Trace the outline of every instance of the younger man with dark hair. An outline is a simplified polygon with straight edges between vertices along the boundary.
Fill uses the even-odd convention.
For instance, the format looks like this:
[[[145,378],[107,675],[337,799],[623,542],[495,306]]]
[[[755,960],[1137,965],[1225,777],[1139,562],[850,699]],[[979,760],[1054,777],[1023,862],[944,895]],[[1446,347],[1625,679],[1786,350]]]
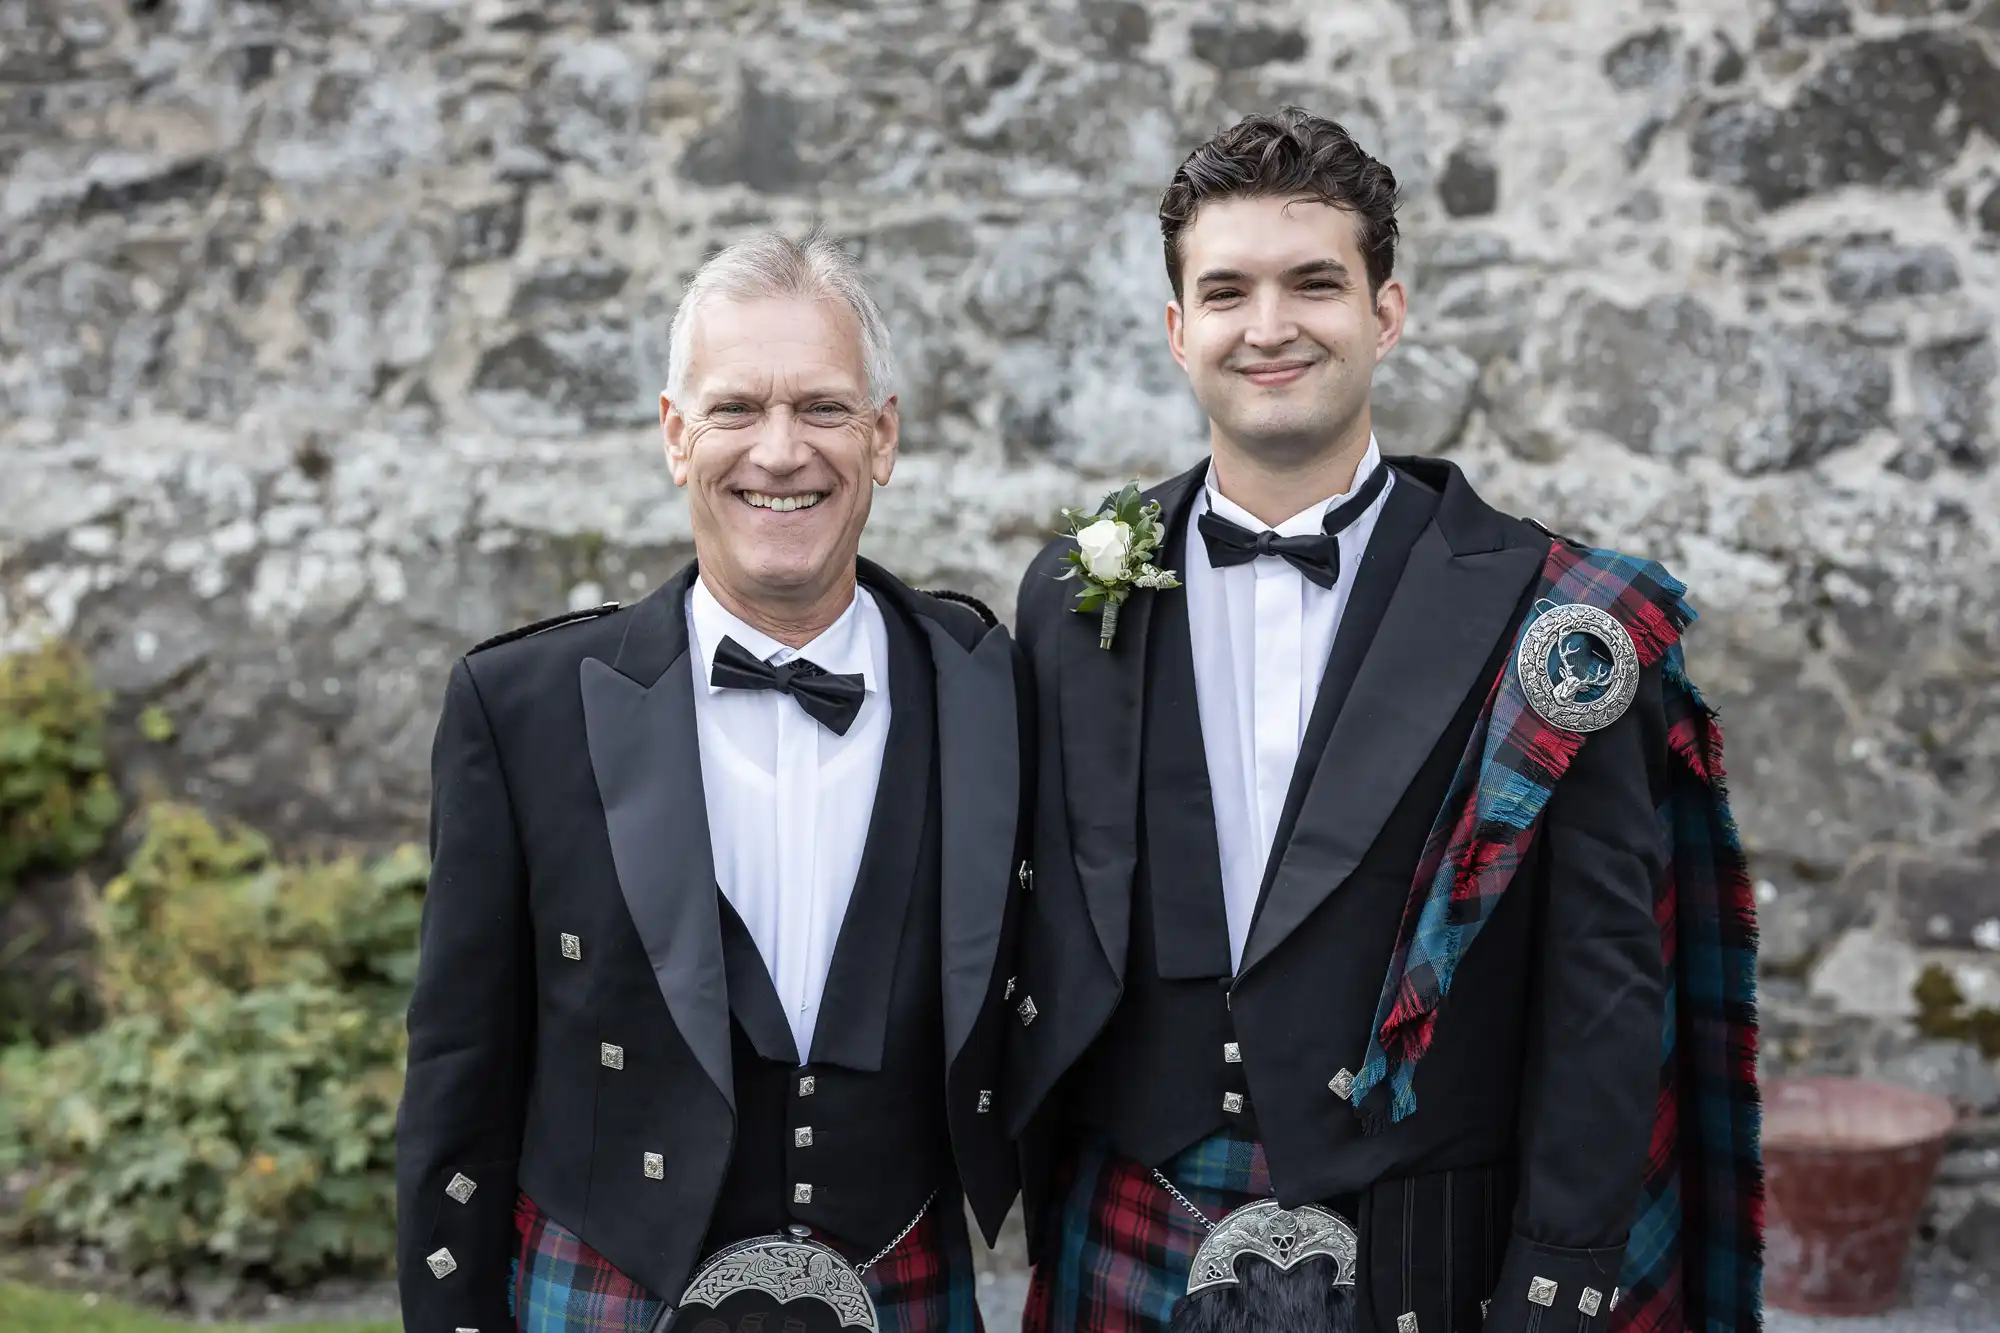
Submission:
[[[1371,429],[1371,374],[1401,337],[1408,297],[1394,275],[1396,179],[1337,124],[1292,108],[1246,119],[1191,153],[1162,197],[1170,347],[1211,421],[1211,457],[1194,469],[1045,549],[1023,579],[1017,620],[1039,699],[1033,881],[1023,928],[1007,1108],[1023,1143],[1034,1282],[1025,1326],[1033,1332],[1160,1330],[1181,1310],[1199,1248],[1257,1201],[1344,1220],[1359,1238],[1351,1261],[1311,1260],[1346,1293],[1338,1318],[1380,1333],[1581,1333],[1754,1328],[1761,1188],[1755,1134],[1750,897],[1719,783],[1720,734],[1681,670],[1682,587],[1657,565],[1572,543],[1490,508],[1448,461],[1384,455]],[[1268,1229],[1216,1292],[1241,1324],[1296,1245]]]

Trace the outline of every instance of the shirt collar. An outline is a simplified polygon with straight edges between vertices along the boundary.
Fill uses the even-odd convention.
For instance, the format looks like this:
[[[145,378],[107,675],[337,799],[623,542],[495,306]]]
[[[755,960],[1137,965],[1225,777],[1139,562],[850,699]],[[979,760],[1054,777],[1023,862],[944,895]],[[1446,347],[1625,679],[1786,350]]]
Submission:
[[[1348,490],[1319,502],[1273,526],[1263,522],[1221,493],[1217,487],[1212,458],[1204,480],[1204,498],[1209,510],[1242,526],[1253,533],[1271,530],[1282,536],[1310,535],[1320,532],[1327,510],[1343,503],[1363,485],[1375,469],[1383,465],[1377,441],[1371,432],[1368,448],[1358,466]]]
[[[751,626],[725,608],[698,576],[689,597],[689,614],[694,642],[702,660],[702,680],[712,694],[717,688],[712,681],[715,654],[723,637],[731,638],[760,660],[780,664],[802,656],[832,674],[860,674],[869,694],[879,690],[879,673],[861,610],[861,600],[872,596],[857,584],[854,598],[838,619],[805,646],[795,650]]]

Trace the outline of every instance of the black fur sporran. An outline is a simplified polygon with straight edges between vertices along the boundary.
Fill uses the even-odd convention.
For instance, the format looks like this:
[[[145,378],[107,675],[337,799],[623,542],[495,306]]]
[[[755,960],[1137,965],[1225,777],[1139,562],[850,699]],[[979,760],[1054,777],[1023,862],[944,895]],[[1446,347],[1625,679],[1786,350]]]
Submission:
[[[1173,1310],[1168,1333],[1356,1333],[1355,1286],[1334,1284],[1338,1269],[1332,1257],[1314,1256],[1287,1270],[1255,1256],[1246,1256],[1236,1265],[1237,1283],[1229,1286],[1215,1287],[1181,1298]]]

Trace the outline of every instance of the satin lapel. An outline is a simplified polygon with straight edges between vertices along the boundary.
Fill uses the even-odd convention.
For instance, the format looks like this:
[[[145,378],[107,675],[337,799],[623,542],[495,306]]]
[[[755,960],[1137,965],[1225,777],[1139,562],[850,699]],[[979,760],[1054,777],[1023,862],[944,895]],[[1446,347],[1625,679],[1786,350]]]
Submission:
[[[1376,638],[1412,550],[1437,513],[1438,492],[1407,474],[1397,477],[1365,551],[1322,676],[1260,887],[1258,909],[1261,913],[1315,777],[1327,753],[1327,741],[1353,687],[1357,673]],[[1310,818],[1339,818],[1338,810],[1313,809]],[[1322,798],[1336,793],[1330,784],[1317,788]]]
[[[1470,690],[1546,556],[1546,546],[1508,546],[1480,540],[1490,529],[1453,521],[1477,501],[1453,471],[1457,493],[1446,492],[1437,515],[1413,547],[1391,601],[1339,713],[1246,947],[1239,974],[1258,964],[1347,879],[1367,851]]]
[[[716,884],[701,776],[684,608],[695,570],[692,566],[637,606],[614,665],[589,657],[579,667],[590,758],[598,786],[619,885],[674,1023],[705,1072],[734,1109],[727,991]]]
[[[828,972],[812,1043],[811,1060],[869,1073],[880,1071],[900,943],[918,865],[931,791],[930,779],[934,732],[933,675],[924,644],[902,608],[891,599],[878,598],[888,641],[887,673],[891,718],[864,850]]]
[[[756,942],[725,894],[715,895],[721,922],[725,972],[731,1013],[761,1058],[789,1067],[799,1066],[796,1042],[782,1003]]]
[[[1012,638],[1001,628],[990,629],[969,653],[932,618],[918,617],[928,636],[935,677],[941,843],[942,999],[947,1063],[954,1061],[971,1033],[990,988],[1011,888],[1020,800],[1020,744]]]
[[[1122,984],[1127,954],[1140,794],[1144,692],[1151,613],[1158,597],[1185,597],[1183,590],[1135,592],[1124,605],[1112,648],[1099,648],[1098,615],[1075,613],[1066,585],[1063,611],[1054,632],[1058,646],[1063,780],[1075,868],[1104,953]],[[1191,502],[1208,466],[1206,461],[1162,486],[1158,497],[1170,533],[1184,528]]]

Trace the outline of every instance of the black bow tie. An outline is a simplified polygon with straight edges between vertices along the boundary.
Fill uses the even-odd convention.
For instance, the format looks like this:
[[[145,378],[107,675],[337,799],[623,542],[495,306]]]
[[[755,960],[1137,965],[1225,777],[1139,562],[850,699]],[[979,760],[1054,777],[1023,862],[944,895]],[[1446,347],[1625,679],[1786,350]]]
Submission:
[[[861,674],[832,674],[802,657],[777,666],[762,661],[726,635],[716,649],[710,683],[717,688],[771,690],[791,695],[807,714],[837,735],[844,735],[858,715],[865,693],[865,680]]]
[[[1338,535],[1372,505],[1388,481],[1389,467],[1379,464],[1354,495],[1325,513],[1320,534],[1282,536],[1269,529],[1255,533],[1205,508],[1197,522],[1211,565],[1220,568],[1243,564],[1265,555],[1282,558],[1321,589],[1331,589],[1338,580],[1340,568]]]

